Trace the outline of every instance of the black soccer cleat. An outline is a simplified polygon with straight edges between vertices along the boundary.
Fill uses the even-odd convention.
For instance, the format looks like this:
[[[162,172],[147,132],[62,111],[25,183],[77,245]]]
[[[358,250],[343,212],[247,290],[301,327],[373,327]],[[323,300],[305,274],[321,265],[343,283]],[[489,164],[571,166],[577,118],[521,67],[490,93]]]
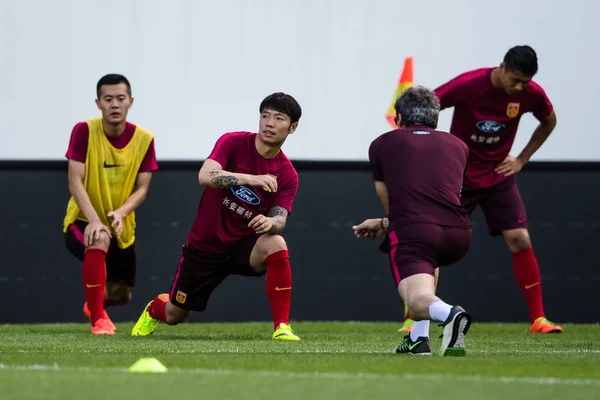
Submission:
[[[400,354],[423,355],[427,356],[431,355],[431,350],[428,337],[418,337],[416,341],[413,342],[410,337],[410,335],[406,335],[403,340],[401,344],[396,348],[396,353]]]

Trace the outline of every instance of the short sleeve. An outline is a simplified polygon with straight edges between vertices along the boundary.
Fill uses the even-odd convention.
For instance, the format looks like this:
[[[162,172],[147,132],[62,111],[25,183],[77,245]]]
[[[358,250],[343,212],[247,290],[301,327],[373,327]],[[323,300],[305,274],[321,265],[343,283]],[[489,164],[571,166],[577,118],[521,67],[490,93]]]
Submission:
[[[86,161],[89,136],[89,128],[86,122],[80,122],[74,126],[71,135],[68,149],[66,154],[66,158],[83,163],[87,162]]]
[[[292,208],[293,204],[298,188],[298,184],[299,182],[297,173],[293,169],[293,174],[288,181],[284,186],[278,189],[277,194],[275,198],[273,203],[273,207],[281,207],[286,209],[290,213],[292,212]]]
[[[155,150],[154,139],[152,139],[144,157],[144,158],[140,167],[139,172],[153,172],[158,170],[158,166],[156,158]]]
[[[440,107],[442,110],[448,108],[456,106],[459,101],[461,97],[462,93],[470,80],[470,75],[467,73],[458,76],[435,89],[434,91],[436,95],[440,101]]]
[[[535,117],[539,120],[546,119],[544,118],[548,117],[553,110],[553,105],[547,96],[545,92],[539,85],[535,84],[530,84],[533,90],[534,98],[534,102],[532,108],[532,112]]]
[[[209,158],[216,161],[224,168],[225,168],[231,158],[233,150],[236,146],[236,141],[235,139],[239,137],[239,134],[234,132],[235,133],[227,133],[221,136],[217,141],[212,151],[208,157]]]
[[[379,161],[379,156],[378,152],[380,137],[372,142],[369,148],[369,159],[372,176],[374,181],[384,181],[383,173]]]

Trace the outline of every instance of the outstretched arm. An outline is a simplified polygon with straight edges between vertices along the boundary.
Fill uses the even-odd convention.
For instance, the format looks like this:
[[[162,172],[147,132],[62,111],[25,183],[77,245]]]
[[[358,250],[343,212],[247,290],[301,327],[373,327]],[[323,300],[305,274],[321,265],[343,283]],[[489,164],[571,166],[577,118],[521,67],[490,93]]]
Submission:
[[[356,237],[360,238],[362,237],[372,239],[379,237],[385,233],[389,225],[389,220],[386,216],[382,218],[378,218],[368,219],[357,225],[353,226],[353,230]],[[375,181],[375,186],[376,192],[387,215],[389,211],[388,193],[386,185],[383,181]]]
[[[215,188],[230,188],[234,186],[248,184],[248,175],[244,174],[236,173],[225,171],[219,162],[211,159],[206,159],[199,172],[198,178],[200,185],[209,186]]]

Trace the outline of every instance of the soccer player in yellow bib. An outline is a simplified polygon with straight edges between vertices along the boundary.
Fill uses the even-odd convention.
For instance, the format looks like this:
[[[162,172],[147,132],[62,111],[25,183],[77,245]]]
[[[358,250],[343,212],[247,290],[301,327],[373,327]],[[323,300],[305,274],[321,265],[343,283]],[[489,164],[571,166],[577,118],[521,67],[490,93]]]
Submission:
[[[78,123],[73,128],[67,153],[68,165],[68,181],[71,197],[68,204],[63,228],[67,249],[83,263],[82,274],[86,302],[82,309],[91,321],[91,334],[115,334],[116,329],[105,310],[106,306],[127,304],[131,299],[136,273],[135,232],[135,211],[146,198],[153,172],[158,170],[155,153],[153,133],[126,121],[128,112],[133,103],[130,84],[126,77],[116,74],[109,74],[101,78],[97,84],[97,95],[96,104],[102,113],[102,117]]]

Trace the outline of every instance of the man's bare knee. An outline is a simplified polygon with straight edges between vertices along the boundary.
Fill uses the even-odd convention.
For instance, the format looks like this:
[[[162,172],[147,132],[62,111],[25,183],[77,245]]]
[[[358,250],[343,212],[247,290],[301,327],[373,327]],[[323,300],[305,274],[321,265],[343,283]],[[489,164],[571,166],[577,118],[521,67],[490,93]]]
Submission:
[[[169,302],[167,302],[165,310],[166,324],[171,325],[177,325],[182,322],[187,318],[191,311],[182,309],[176,306]]]
[[[131,301],[132,297],[132,292],[128,290],[120,290],[111,296],[111,299],[120,305],[124,305],[129,303]]]
[[[514,253],[526,250],[532,247],[531,241],[528,230],[523,228],[524,229],[518,229],[503,231],[504,236],[507,244],[511,251]]]
[[[92,244],[87,247],[87,249],[91,249],[93,248],[97,249],[101,249],[107,252],[110,246],[110,238],[106,232],[100,232],[99,238],[93,240]]]
[[[283,237],[277,234],[269,234],[267,235],[263,235],[259,237],[250,255],[250,266],[258,273],[264,272],[266,268],[265,260],[270,255],[283,250],[287,250],[287,245]]]
[[[264,235],[259,238],[255,246],[259,249],[259,251],[267,256],[282,250],[287,250],[287,245],[284,238],[280,235],[276,234],[267,234],[269,235]]]
[[[118,283],[111,282],[107,282],[106,291],[108,296],[111,300],[119,305],[123,305],[127,304],[131,301],[132,297],[132,288],[126,285]]]

